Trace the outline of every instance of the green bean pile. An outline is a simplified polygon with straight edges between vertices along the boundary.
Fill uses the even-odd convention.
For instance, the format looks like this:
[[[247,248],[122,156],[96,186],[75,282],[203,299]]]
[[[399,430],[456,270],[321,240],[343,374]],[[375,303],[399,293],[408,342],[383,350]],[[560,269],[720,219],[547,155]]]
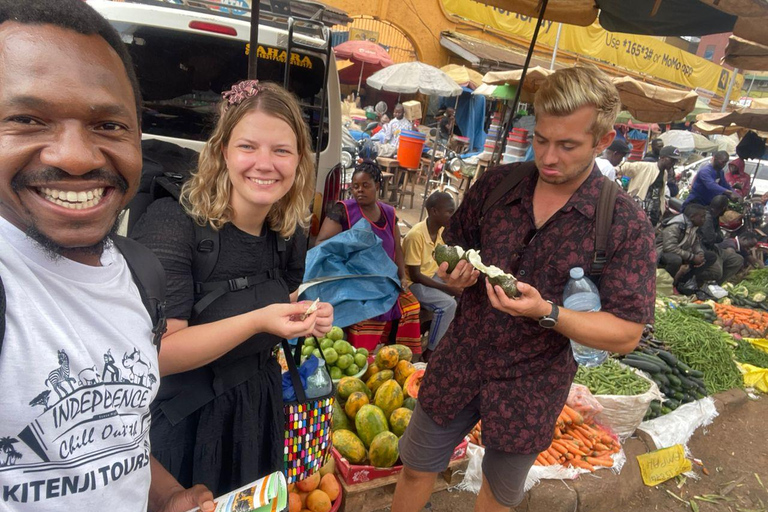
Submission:
[[[647,392],[651,385],[649,381],[639,376],[628,368],[621,365],[612,359],[610,359],[601,365],[594,367],[579,366],[575,377],[574,382],[588,387],[593,395],[624,395],[629,396],[641,394]]]
[[[750,343],[744,340],[740,340],[735,350],[735,357],[738,362],[744,363],[763,368],[768,368],[768,353],[765,352],[756,348]]]
[[[703,379],[710,395],[734,388],[743,388],[743,378],[733,360],[733,353],[730,346],[734,343],[732,337],[704,321],[673,309],[663,312],[657,309],[655,319],[655,335],[666,343],[672,353],[689,366],[704,373]]]

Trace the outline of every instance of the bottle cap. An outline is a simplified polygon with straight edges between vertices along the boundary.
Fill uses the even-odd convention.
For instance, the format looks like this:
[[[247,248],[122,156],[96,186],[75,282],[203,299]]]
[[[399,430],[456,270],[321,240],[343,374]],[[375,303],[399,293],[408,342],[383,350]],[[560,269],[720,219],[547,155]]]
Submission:
[[[574,267],[570,269],[570,277],[573,279],[580,279],[584,277],[584,272],[583,268],[579,267]]]

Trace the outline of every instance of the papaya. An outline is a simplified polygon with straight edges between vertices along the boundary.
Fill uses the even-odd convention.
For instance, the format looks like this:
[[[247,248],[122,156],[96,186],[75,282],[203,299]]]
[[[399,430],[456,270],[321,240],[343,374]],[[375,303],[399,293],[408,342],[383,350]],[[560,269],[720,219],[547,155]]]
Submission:
[[[334,401],[332,421],[332,426],[334,431],[345,430],[350,430],[350,431],[354,429],[354,425],[346,414],[344,409],[338,401]]]
[[[394,410],[401,407],[403,403],[404,397],[402,389],[398,383],[394,380],[389,380],[382,384],[375,393],[374,404],[382,410],[387,418],[389,417]]]
[[[387,431],[380,433],[372,440],[369,453],[371,465],[376,467],[387,468],[394,466],[399,456],[398,439],[394,433]]]
[[[335,501],[341,492],[340,485],[334,474],[322,476],[319,489],[326,493],[331,501]]]
[[[393,346],[385,346],[380,349],[375,358],[375,364],[383,370],[386,369],[393,369],[397,364],[399,360],[399,351]]]
[[[364,382],[358,378],[350,377],[344,377],[339,382],[337,388],[337,393],[341,400],[347,400],[351,394],[358,391],[366,393],[370,399],[371,393]]]
[[[400,344],[396,344],[392,346],[398,351],[399,361],[404,361],[411,362],[413,357],[412,350],[408,347],[404,345]]]
[[[366,382],[370,379],[370,377],[374,375],[380,371],[380,369],[375,363],[371,363],[362,377],[362,380]]]
[[[366,459],[366,449],[362,441],[355,434],[348,430],[337,430],[332,433],[332,442],[337,451],[352,464],[360,464]]]
[[[401,408],[395,409],[390,416],[389,421],[391,431],[398,437],[402,436],[410,421],[413,411],[402,406]]]
[[[345,407],[345,412],[349,419],[353,421],[360,408],[364,405],[368,404],[369,402],[368,396],[363,392],[358,391],[351,394],[347,400]]]
[[[366,384],[371,393],[375,395],[378,388],[385,382],[394,379],[394,372],[391,370],[383,370],[370,377]]]
[[[368,404],[361,407],[355,418],[355,424],[358,435],[363,444],[366,448],[370,447],[372,441],[380,433],[388,431],[388,425],[386,417],[383,411],[377,406]]]
[[[403,407],[404,407],[414,412],[415,408],[417,401],[414,397],[406,396],[403,403]],[[404,393],[405,395],[405,390]]]
[[[426,371],[422,369],[418,369],[413,372],[406,380],[404,384],[403,388],[405,395],[409,397],[418,398],[418,394],[425,372]]]
[[[394,377],[395,379],[401,387],[403,386],[405,381],[416,369],[409,361],[404,360],[400,360],[397,364],[394,370]]]
[[[324,492],[320,490],[313,490],[308,496],[306,502],[307,508],[312,512],[329,512],[332,507],[331,501],[328,495]]]

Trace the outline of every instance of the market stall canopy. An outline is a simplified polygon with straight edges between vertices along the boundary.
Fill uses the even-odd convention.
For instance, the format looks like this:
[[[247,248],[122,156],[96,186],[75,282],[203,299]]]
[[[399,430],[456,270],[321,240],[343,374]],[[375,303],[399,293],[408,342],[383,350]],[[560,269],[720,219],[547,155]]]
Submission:
[[[674,122],[682,119],[694,109],[698,96],[694,91],[685,91],[652,85],[629,77],[613,77],[612,81],[617,88],[622,102],[623,108],[631,113],[634,118],[641,122],[659,123]]]
[[[456,32],[445,31],[441,33],[440,44],[475,67],[482,69],[507,69],[522,68],[525,62],[526,56],[525,51],[517,51],[512,47],[494,43]],[[534,56],[532,60],[532,65],[549,65],[545,61]]]
[[[404,94],[422,93],[427,95],[450,96],[459,96],[463,90],[449,75],[437,68],[421,62],[408,62],[393,65],[381,70],[369,77],[366,83],[375,89]]]
[[[751,106],[739,109],[733,112],[701,114],[697,116],[697,121],[703,121],[710,124],[727,127],[732,125],[757,131],[768,132],[768,101],[764,100],[752,100]]]
[[[695,107],[685,118],[686,121],[691,122],[695,121],[698,114],[711,112],[712,108],[706,103],[705,103],[703,99],[699,97],[696,101]]]
[[[742,69],[756,71],[768,71],[768,46],[748,41],[735,36],[730,36],[728,44],[726,47],[723,62],[728,65]]]
[[[709,140],[706,136],[685,130],[670,130],[660,135],[660,139],[663,141],[665,146],[675,146],[682,152],[689,152],[696,151],[700,153],[711,153],[718,150],[718,143]]]
[[[768,45],[768,31],[764,28],[768,17],[768,2],[760,0],[634,0],[630,2],[626,0],[549,0],[544,16],[546,20],[582,26],[591,25],[599,17],[600,25],[608,31],[661,36],[684,35],[693,36],[729,32],[744,39]],[[542,0],[479,0],[483,3],[535,18],[539,16]]]
[[[393,62],[387,51],[379,44],[368,41],[353,40],[342,43],[333,48],[335,55],[337,59],[345,59],[352,63],[339,70],[339,79],[341,83],[352,84],[360,83],[374,73],[384,68],[393,64]]]
[[[543,81],[554,71],[538,66],[527,69],[521,97],[522,101],[530,102]],[[483,77],[483,82],[487,84],[496,85],[510,84],[515,85],[519,84],[522,73],[522,70],[513,70],[509,71],[493,71],[486,73]]]
[[[698,120],[693,126],[698,132],[708,135],[720,134],[725,135],[737,134],[740,137],[749,130],[735,125],[724,126],[720,126],[702,121]]]
[[[615,120],[615,124],[622,124],[633,130],[639,130],[645,132],[651,131],[652,132],[659,132],[660,128],[658,124],[654,123],[643,123],[634,118],[628,111],[621,111]]]
[[[483,83],[482,81],[483,77],[480,73],[473,69],[460,65],[454,64],[450,64],[439,68],[460,85],[474,90]]]
[[[472,94],[485,96],[487,97],[491,97],[497,86],[487,84],[483,83],[474,90]]]

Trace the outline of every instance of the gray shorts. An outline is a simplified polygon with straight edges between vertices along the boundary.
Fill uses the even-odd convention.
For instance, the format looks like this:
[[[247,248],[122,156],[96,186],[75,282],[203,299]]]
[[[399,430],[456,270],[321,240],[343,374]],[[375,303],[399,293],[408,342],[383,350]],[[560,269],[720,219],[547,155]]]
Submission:
[[[447,468],[454,449],[481,419],[479,393],[454,419],[447,427],[441,427],[417,404],[409,425],[399,442],[400,456],[405,466],[416,471],[432,473],[441,472]],[[486,447],[482,466],[483,474],[489,485],[495,499],[501,504],[508,507],[515,507],[523,500],[526,477],[538,454],[513,454]]]

